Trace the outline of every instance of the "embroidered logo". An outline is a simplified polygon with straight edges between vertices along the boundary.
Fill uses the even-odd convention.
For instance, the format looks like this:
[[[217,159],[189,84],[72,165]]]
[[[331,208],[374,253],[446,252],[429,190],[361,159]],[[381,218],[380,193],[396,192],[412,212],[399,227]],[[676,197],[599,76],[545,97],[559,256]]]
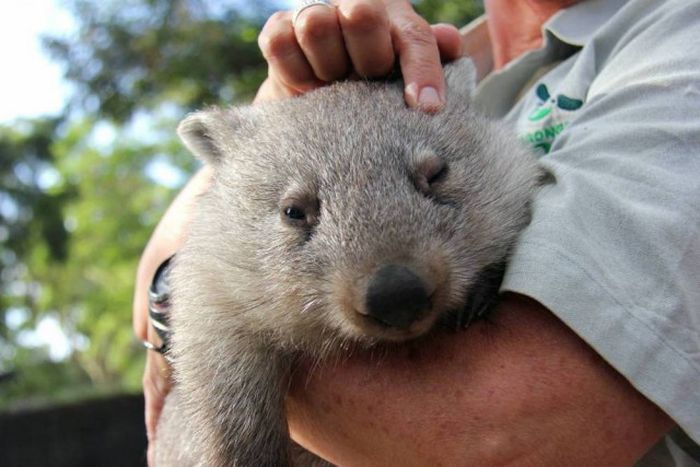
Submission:
[[[536,87],[535,92],[538,102],[534,109],[527,116],[527,121],[524,126],[526,130],[521,136],[523,140],[541,154],[546,154],[550,151],[552,143],[568,124],[570,113],[577,110],[583,106],[582,100],[569,97],[561,93],[553,97],[545,84],[540,84]]]

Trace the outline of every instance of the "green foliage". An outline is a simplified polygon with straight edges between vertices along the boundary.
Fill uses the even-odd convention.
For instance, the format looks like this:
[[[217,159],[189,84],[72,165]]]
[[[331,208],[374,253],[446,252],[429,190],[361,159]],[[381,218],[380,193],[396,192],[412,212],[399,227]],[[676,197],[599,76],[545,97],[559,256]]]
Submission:
[[[188,0],[112,1],[75,0],[71,7],[81,24],[75,38],[48,38],[45,43],[52,55],[66,66],[66,78],[79,86],[78,103],[96,108],[100,115],[124,122],[139,109],[156,107],[165,100],[189,108],[226,101],[250,98],[256,88],[257,81],[241,89],[240,78],[255,73],[264,65],[255,41],[261,25],[274,8],[271,1],[257,1],[253,10],[241,11],[241,2],[227,1]]]
[[[31,258],[44,257],[47,263],[64,264],[68,257],[68,233],[63,224],[63,205],[75,195],[69,188],[51,191],[46,189],[48,174],[55,173],[53,157],[50,148],[61,119],[41,119],[33,122],[17,122],[16,128],[0,127],[0,240],[0,309],[4,314],[10,310],[21,310],[31,318],[38,319],[41,313],[39,303],[41,299],[40,282],[30,274],[29,263]],[[8,327],[5,319],[0,319],[0,373],[11,367],[17,336],[24,329]]]
[[[95,387],[80,365],[71,360],[55,363],[48,360],[46,355],[36,350],[19,347],[16,358],[22,363],[22,370],[8,374],[6,381],[0,381],[1,386],[0,409],[13,409],[30,408],[50,403],[67,402],[84,397],[98,395],[106,392]]]
[[[422,0],[417,2],[414,6],[417,12],[427,19],[431,24],[442,22],[452,24],[458,27],[463,26],[483,13],[482,1],[454,1],[432,0]]]
[[[143,351],[134,344],[130,323],[130,312],[134,273],[140,253],[158,219],[172,197],[171,191],[147,178],[146,167],[162,148],[157,145],[145,145],[121,136],[104,152],[92,146],[90,135],[94,129],[94,121],[75,122],[50,147],[51,169],[58,175],[51,185],[37,190],[35,211],[28,221],[25,230],[14,243],[25,246],[25,252],[11,265],[4,265],[3,270],[17,270],[13,283],[34,284],[29,294],[15,294],[5,289],[3,295],[13,309],[29,311],[33,324],[48,316],[58,321],[68,341],[77,349],[69,361],[54,365],[52,372],[46,370],[50,365],[42,354],[21,352],[12,355],[15,365],[5,362],[3,366],[17,371],[12,384],[0,385],[2,399],[16,395],[16,388],[22,388],[25,396],[47,392],[63,394],[36,374],[39,370],[53,376],[62,368],[82,390],[89,384],[98,392],[116,389],[138,389]],[[64,233],[57,237],[38,235],[33,226],[42,224],[44,216],[58,216]],[[59,197],[63,200],[58,214],[42,210],[42,195],[50,200]],[[66,257],[56,257],[53,245],[57,240],[62,242]],[[6,336],[17,344],[23,329],[8,331]],[[18,204],[26,201],[15,199]]]
[[[144,353],[131,334],[131,306],[134,277],[138,259],[148,237],[181,183],[196,168],[193,160],[176,141],[174,127],[187,111],[209,104],[228,104],[249,100],[266,75],[267,68],[257,48],[256,38],[263,23],[276,6],[273,1],[207,0],[72,0],[69,4],[79,27],[74,37],[49,37],[44,42],[52,57],[63,65],[66,79],[77,89],[64,114],[56,118],[43,118],[0,127],[0,409],[139,388]],[[422,0],[415,7],[432,22],[445,21],[461,25],[481,12],[475,1]],[[70,351],[65,355],[51,355],[49,349],[35,343],[36,327],[48,323],[59,324]]]
[[[59,261],[66,260],[66,248],[67,234],[62,224],[60,207],[70,194],[66,192],[47,192],[41,188],[41,174],[51,169],[53,159],[49,148],[61,119],[43,119],[32,122],[17,122],[18,129],[0,128],[0,178],[3,188],[0,194],[4,209],[0,210],[0,223],[7,238],[0,250],[5,258],[6,251],[12,251],[17,255],[27,254],[33,235],[39,235],[43,241],[49,245],[52,258]]]

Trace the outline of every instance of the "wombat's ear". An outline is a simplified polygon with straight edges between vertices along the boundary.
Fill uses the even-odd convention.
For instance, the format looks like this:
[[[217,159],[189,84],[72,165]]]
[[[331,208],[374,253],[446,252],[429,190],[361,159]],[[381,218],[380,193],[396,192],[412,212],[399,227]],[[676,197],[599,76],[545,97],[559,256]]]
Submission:
[[[447,102],[453,101],[455,98],[461,100],[470,100],[472,94],[476,86],[476,81],[477,73],[476,68],[471,59],[467,58],[461,58],[444,66],[444,70],[448,93]]]
[[[179,136],[187,148],[198,158],[209,164],[216,165],[223,159],[226,146],[225,135],[235,131],[240,124],[238,115],[231,111],[216,109],[201,111],[188,115],[179,125],[177,131]]]

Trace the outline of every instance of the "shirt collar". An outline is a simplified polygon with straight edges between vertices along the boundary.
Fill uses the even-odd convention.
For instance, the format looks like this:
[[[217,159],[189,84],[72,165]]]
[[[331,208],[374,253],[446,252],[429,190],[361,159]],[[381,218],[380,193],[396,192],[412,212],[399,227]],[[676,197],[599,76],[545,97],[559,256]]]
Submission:
[[[620,9],[629,0],[584,0],[555,14],[543,25],[542,32],[546,42],[548,34],[564,43],[578,47],[583,47],[594,35],[596,31]],[[493,68],[492,49],[487,24],[487,15],[482,15],[461,29],[463,49],[463,54],[472,58],[478,71],[478,81],[489,74]]]
[[[629,0],[586,0],[558,12],[549,19],[543,27],[543,34],[547,31],[563,42],[578,47],[582,47],[591,40],[596,31],[614,15]]]

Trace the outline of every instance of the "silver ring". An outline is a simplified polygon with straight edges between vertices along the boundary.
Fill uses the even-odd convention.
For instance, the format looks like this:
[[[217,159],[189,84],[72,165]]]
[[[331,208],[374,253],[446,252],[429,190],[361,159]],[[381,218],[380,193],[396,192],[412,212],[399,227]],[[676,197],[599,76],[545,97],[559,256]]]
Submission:
[[[292,18],[292,25],[294,26],[299,15],[302,12],[308,8],[318,5],[322,5],[330,8],[334,8],[331,2],[327,0],[304,0],[300,2],[298,7],[294,10]]]
[[[149,350],[158,351],[159,347],[156,346],[150,342],[146,340],[141,341],[141,342],[144,348],[148,349]]]
[[[166,350],[165,346],[161,345],[160,347],[146,340],[141,341],[144,348],[148,350],[156,352],[162,355],[166,361],[170,364],[172,364],[174,360],[172,356]]]

